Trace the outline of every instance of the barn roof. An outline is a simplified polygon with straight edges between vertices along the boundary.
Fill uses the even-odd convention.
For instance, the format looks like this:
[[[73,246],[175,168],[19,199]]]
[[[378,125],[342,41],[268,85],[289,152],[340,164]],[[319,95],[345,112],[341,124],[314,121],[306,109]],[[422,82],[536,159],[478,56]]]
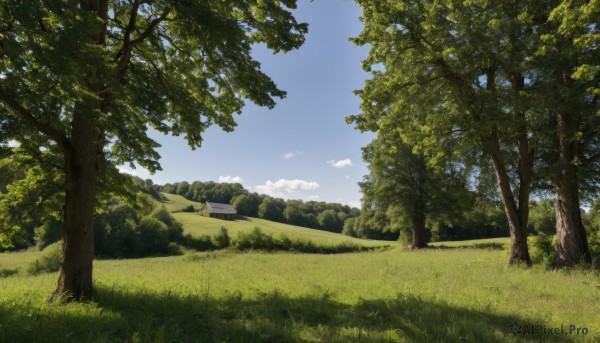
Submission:
[[[228,204],[215,203],[211,202],[206,202],[205,206],[208,206],[209,212],[209,213],[228,214],[237,214],[237,212],[234,207]]]

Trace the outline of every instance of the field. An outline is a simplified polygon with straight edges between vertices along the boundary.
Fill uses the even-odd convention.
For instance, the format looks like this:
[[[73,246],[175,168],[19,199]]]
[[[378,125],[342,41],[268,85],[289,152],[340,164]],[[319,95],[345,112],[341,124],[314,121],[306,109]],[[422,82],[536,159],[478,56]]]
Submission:
[[[156,202],[157,208],[164,205],[169,212],[179,211],[188,206],[191,205],[193,206],[195,210],[199,210],[201,203],[196,202],[188,200],[181,196],[167,193],[161,193],[165,198],[165,200],[159,201]]]
[[[551,271],[538,267],[528,269],[507,267],[506,238],[465,242],[446,242],[430,249],[410,252],[395,246],[386,250],[336,255],[219,251],[178,256],[124,260],[96,260],[94,266],[96,292],[89,303],[61,305],[44,303],[56,284],[56,274],[26,275],[25,266],[40,253],[33,251],[0,254],[0,270],[18,271],[0,277],[0,342],[459,342],[489,342],[540,341],[559,342],[600,341],[600,274],[583,270]],[[267,232],[283,230],[290,235],[297,230],[315,231],[252,219],[227,223],[232,233],[259,225]],[[218,228],[223,223],[182,213],[176,216],[183,221],[186,232],[201,234]],[[330,243],[347,238],[331,233],[306,237],[299,231],[298,236],[313,238],[318,243]],[[372,245],[378,241],[364,241]]]

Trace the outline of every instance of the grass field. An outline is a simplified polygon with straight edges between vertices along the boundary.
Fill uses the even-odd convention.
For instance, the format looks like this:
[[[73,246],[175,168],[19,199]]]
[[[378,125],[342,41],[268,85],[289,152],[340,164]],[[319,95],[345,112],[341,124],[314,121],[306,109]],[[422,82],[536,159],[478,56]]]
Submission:
[[[345,242],[354,243],[358,245],[371,246],[396,246],[398,242],[388,241],[364,240],[330,232],[312,229],[274,222],[257,218],[247,218],[228,221],[200,216],[196,213],[173,213],[175,218],[183,224],[185,234],[189,233],[194,236],[201,235],[212,235],[218,232],[221,227],[227,228],[230,235],[233,239],[240,232],[249,232],[256,227],[260,228],[262,232],[275,236],[282,234],[291,239],[310,240],[316,243],[320,243],[324,245],[333,245]]]
[[[220,251],[205,253],[190,253],[180,256],[124,260],[96,260],[94,264],[95,294],[89,303],[62,305],[44,303],[56,284],[57,274],[26,275],[26,267],[40,252],[32,251],[0,254],[0,270],[18,270],[0,277],[0,343],[9,342],[513,342],[517,341],[578,342],[600,342],[600,273],[585,270],[551,271],[540,268],[507,268],[506,239],[436,243],[433,248],[410,252],[397,247],[382,251],[330,255]],[[196,233],[218,229],[222,223],[205,218],[198,220],[183,213],[177,215],[183,220],[186,232]],[[232,232],[261,223],[265,230],[297,230],[266,221],[230,222]],[[333,242],[341,236],[313,236],[317,243]],[[514,336],[510,329],[521,328],[520,334]]]
[[[396,248],[389,251],[333,255],[244,253],[225,252],[197,253],[182,256],[128,260],[100,260],[95,262],[96,293],[91,303],[66,305],[48,305],[43,302],[52,290],[56,280],[56,275],[27,276],[22,273],[0,279],[0,342],[173,342],[394,342],[398,341],[433,342],[513,342],[515,338],[508,329],[513,323],[551,328],[564,326],[567,333],[571,325],[586,329],[587,335],[558,335],[542,334],[516,338],[534,341],[600,341],[600,279],[597,273],[574,270],[553,272],[540,269],[506,268],[506,258],[502,251],[491,249],[438,249],[410,252]],[[14,266],[19,258],[30,259],[29,253],[0,254],[0,262]]]
[[[164,205],[169,212],[179,211],[188,206],[191,205],[193,206],[195,210],[199,210],[201,203],[196,202],[188,200],[181,196],[167,193],[161,193],[165,198],[167,200],[156,201],[159,207]]]

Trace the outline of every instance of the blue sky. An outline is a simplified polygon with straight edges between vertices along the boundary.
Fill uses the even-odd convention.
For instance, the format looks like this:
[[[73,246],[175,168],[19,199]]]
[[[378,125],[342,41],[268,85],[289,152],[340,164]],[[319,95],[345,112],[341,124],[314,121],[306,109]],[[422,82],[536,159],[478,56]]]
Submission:
[[[241,115],[236,117],[237,126],[234,132],[227,133],[214,126],[206,131],[202,147],[192,152],[182,137],[164,136],[153,131],[148,134],[163,146],[159,150],[163,170],[151,175],[139,168],[131,173],[144,178],[150,178],[157,184],[181,181],[240,181],[249,190],[284,198],[336,202],[358,206],[361,195],[357,184],[368,171],[361,158],[361,150],[372,138],[372,134],[362,134],[344,121],[345,116],[358,113],[358,98],[353,94],[353,90],[362,88],[364,81],[369,75],[361,70],[360,61],[367,56],[368,48],[354,46],[348,39],[361,32],[360,9],[352,0],[324,0],[312,2],[300,0],[295,15],[298,21],[309,23],[309,32],[301,49],[284,54],[274,55],[264,47],[258,45],[254,50],[254,57],[262,63],[262,70],[274,80],[280,88],[288,92],[287,98],[279,101],[273,111],[247,103]]]

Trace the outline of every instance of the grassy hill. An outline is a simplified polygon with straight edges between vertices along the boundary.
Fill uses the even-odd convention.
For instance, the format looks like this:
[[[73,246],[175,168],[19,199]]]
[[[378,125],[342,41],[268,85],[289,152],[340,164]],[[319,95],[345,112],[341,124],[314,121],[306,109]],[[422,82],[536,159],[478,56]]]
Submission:
[[[230,236],[234,238],[240,232],[249,232],[256,227],[260,228],[262,232],[273,235],[275,237],[282,234],[291,239],[310,240],[317,244],[332,245],[347,242],[365,246],[396,246],[398,242],[359,239],[335,233],[280,223],[257,218],[246,218],[234,220],[223,220],[201,216],[197,213],[183,212],[173,213],[175,218],[183,224],[184,232],[193,236],[206,235],[214,235],[222,226],[228,229]],[[190,201],[178,195],[167,194],[163,193],[167,197],[167,201],[163,202],[169,211],[178,210],[189,205],[193,205],[197,210],[201,203]]]
[[[189,233],[193,236],[204,235],[213,235],[222,227],[227,228],[230,235],[233,239],[240,232],[249,232],[256,227],[260,228],[262,232],[273,235],[275,237],[282,234],[291,239],[310,240],[316,243],[327,245],[332,245],[344,242],[349,242],[366,246],[384,246],[382,245],[395,246],[397,242],[358,239],[340,234],[274,222],[257,218],[247,218],[228,221],[205,217],[201,216],[196,213],[173,213],[174,217],[183,224],[185,234]]]
[[[161,193],[165,198],[165,200],[157,201],[157,206],[166,206],[167,210],[171,212],[180,211],[187,206],[192,205],[195,210],[199,210],[201,203],[197,202],[191,201],[181,196],[167,193]]]

